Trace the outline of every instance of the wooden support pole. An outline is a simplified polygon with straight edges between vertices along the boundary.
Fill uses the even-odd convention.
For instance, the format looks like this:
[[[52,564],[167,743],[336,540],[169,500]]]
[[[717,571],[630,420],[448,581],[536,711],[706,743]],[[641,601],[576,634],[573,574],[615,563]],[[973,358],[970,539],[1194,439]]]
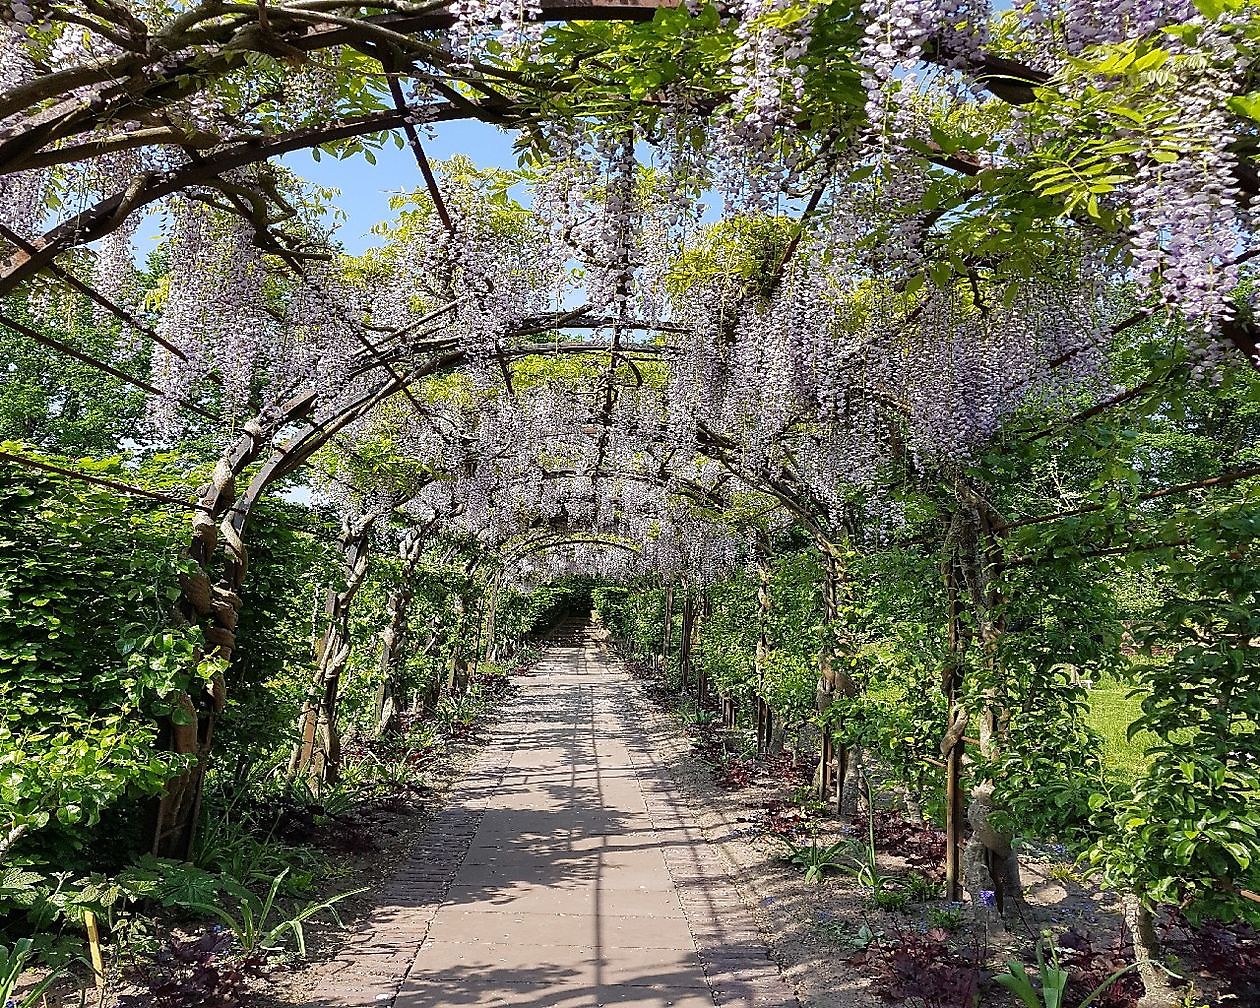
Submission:
[[[945,868],[946,898],[953,902],[961,902],[963,893],[962,858],[964,825],[966,820],[961,776],[966,742],[964,735],[967,722],[966,712],[959,702],[962,685],[964,652],[971,639],[961,619],[960,574],[957,555],[952,548],[942,561],[943,580],[947,595],[948,615],[947,640],[949,651],[948,664],[942,676],[941,687],[947,701],[947,726],[941,752],[946,772],[946,821],[945,825],[946,839]]]
[[[94,975],[97,1008],[104,1004],[106,988],[106,979],[103,961],[99,927],[93,911],[84,910],[84,921],[88,944],[90,959]]]
[[[691,639],[695,616],[695,606],[693,598],[689,590],[684,597],[682,613],[682,621],[679,662],[680,674],[680,691],[686,694],[691,684]]]
[[[674,589],[672,584],[666,584],[664,592],[664,609],[660,651],[660,663],[662,674],[667,673],[672,644],[673,631],[672,627],[674,608]]]

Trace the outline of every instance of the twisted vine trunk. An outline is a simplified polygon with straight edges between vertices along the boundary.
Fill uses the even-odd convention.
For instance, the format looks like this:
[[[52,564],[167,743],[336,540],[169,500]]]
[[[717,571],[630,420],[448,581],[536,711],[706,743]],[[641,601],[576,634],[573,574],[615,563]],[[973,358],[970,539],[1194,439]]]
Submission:
[[[692,656],[691,661],[695,670],[697,709],[703,709],[708,706],[713,690],[708,668],[703,659],[703,652],[698,662]],[[711,616],[711,605],[708,592],[702,590],[694,613],[689,648],[689,656],[695,655],[695,642],[700,639],[700,634]]]
[[[1157,933],[1153,916],[1135,895],[1129,894],[1123,899],[1124,921],[1133,943],[1137,972],[1143,983],[1144,993],[1139,1003],[1140,1008],[1176,1008],[1185,1001],[1169,982],[1169,975],[1159,962],[1163,957],[1162,944]]]
[[[855,754],[845,747],[835,746],[834,733],[826,717],[837,699],[852,696],[856,690],[849,670],[835,666],[836,629],[841,613],[841,602],[844,589],[844,573],[837,545],[818,536],[816,542],[824,556],[823,604],[826,624],[818,658],[818,679],[816,687],[816,710],[823,728],[816,782],[819,800],[826,801],[834,796],[837,811],[846,810],[856,806],[856,787],[846,788],[846,779],[858,764]]]
[[[411,714],[417,716],[425,712],[432,712],[437,705],[443,684],[443,677],[435,674],[427,685],[413,693],[409,707]],[[432,621],[427,642],[420,652],[420,657],[427,662],[440,652],[444,642],[440,615],[436,615]]]
[[[456,599],[456,618],[451,639],[451,652],[449,656],[445,689],[448,695],[459,695],[462,691],[462,670],[464,663],[464,635],[467,618],[467,598],[462,595]],[[435,704],[441,693],[441,688],[435,696]]]
[[[492,584],[487,604],[487,611],[485,621],[485,636],[484,653],[486,661],[493,662],[497,660],[499,655],[499,650],[497,638],[497,611],[502,585],[502,570],[496,570],[492,579]]]
[[[327,607],[328,623],[318,651],[315,670],[298,725],[298,742],[290,759],[289,774],[291,779],[304,775],[317,783],[333,783],[337,780],[341,756],[340,736],[337,723],[337,708],[341,679],[351,654],[350,612],[354,600],[366,577],[369,564],[371,533],[378,515],[372,513],[355,519],[347,518],[343,521],[341,545],[344,561],[344,583],[338,591],[329,593]]]
[[[193,516],[188,554],[195,567],[184,577],[178,607],[179,617],[202,630],[204,651],[196,656],[198,666],[204,659],[214,663],[214,670],[204,689],[181,691],[174,699],[175,712],[160,728],[158,744],[163,750],[191,757],[191,766],[167,782],[153,813],[152,852],[159,857],[186,860],[192,855],[205,775],[216,719],[226,705],[225,671],[234,655],[247,557],[243,534],[250,498],[238,502],[237,483],[242,475],[263,453],[271,450],[271,440],[278,428],[306,417],[314,407],[315,392],[307,392],[266,410],[246,423],[234,444],[217,460],[207,484],[202,488]]]
[[[684,693],[689,689],[691,677],[692,635],[695,619],[695,605],[693,597],[689,589],[683,599],[681,636],[679,656],[680,682],[680,691]]]
[[[754,660],[754,674],[757,685],[756,706],[757,748],[759,754],[770,753],[773,718],[772,710],[764,698],[769,647],[769,622],[772,602],[769,548],[763,537],[759,540],[758,557],[758,633],[756,641]]]
[[[971,641],[971,632],[962,619],[962,588],[965,583],[965,575],[954,547],[960,531],[960,516],[956,513],[951,518],[942,567],[943,583],[946,591],[948,618],[947,630],[948,660],[941,672],[941,689],[947,704],[947,726],[940,744],[940,754],[945,763],[946,777],[946,848],[945,863],[946,899],[961,902],[963,886],[962,858],[965,815],[962,785],[962,769],[965,750],[965,731],[969,721],[968,712],[961,702],[967,648]]]
[[[672,625],[674,606],[674,593],[672,584],[666,584],[664,591],[664,607],[662,632],[659,655],[660,666],[662,674],[666,672],[670,655],[672,643]]]
[[[492,662],[496,659],[497,609],[502,583],[502,570],[496,569],[491,576],[489,585],[484,597],[484,615],[478,622],[479,645],[475,651],[473,672],[475,676],[481,660]]]
[[[381,638],[380,679],[376,700],[376,732],[378,736],[388,735],[397,730],[398,720],[402,707],[401,687],[399,676],[403,645],[408,635],[408,613],[414,593],[411,582],[422,551],[423,537],[420,529],[408,529],[400,545],[400,555],[403,561],[397,583],[388,595],[386,606],[386,619]]]
[[[985,678],[978,729],[979,749],[984,760],[990,760],[1002,749],[1007,733],[1008,713],[999,696],[998,686],[1004,679],[1000,650],[1005,628],[1003,612],[1004,601],[997,583],[1004,563],[1003,538],[1007,526],[983,497],[962,483],[957,494],[967,513],[960,526],[959,553],[962,581],[969,591]],[[978,779],[973,785],[966,813],[972,832],[962,857],[964,879],[979,923],[991,932],[1004,931],[1007,912],[1022,905],[1022,884],[1012,836],[992,826],[994,782]],[[992,893],[992,907],[984,897],[986,892]]]
[[[216,667],[206,689],[178,694],[173,701],[178,712],[161,727],[158,743],[164,750],[193,757],[189,769],[169,780],[153,811],[153,854],[187,861],[192,855],[215,719],[226,703],[224,672],[233,657],[247,561],[244,534],[253,506],[268,488],[297,469],[346,427],[403,386],[425,374],[435,373],[464,359],[461,351],[435,356],[427,364],[402,376],[391,372],[389,380],[376,385],[324,422],[314,423],[278,447],[271,442],[280,430],[308,418],[315,408],[319,392],[312,387],[277,400],[244,425],[232,447],[218,460],[195,508],[188,553],[195,567],[184,579],[177,613],[187,622],[201,627],[206,648],[196,661],[212,660]],[[236,482],[262,456],[269,455],[237,499]],[[216,560],[222,561],[216,578]]]

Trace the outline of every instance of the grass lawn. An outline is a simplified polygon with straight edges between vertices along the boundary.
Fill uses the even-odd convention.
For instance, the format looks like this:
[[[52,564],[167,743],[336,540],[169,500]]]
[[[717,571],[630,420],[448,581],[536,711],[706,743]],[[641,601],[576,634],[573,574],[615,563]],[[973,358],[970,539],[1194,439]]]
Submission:
[[[1108,773],[1121,780],[1133,780],[1147,765],[1146,750],[1153,740],[1149,734],[1142,733],[1131,741],[1126,738],[1127,729],[1140,713],[1141,696],[1129,698],[1133,686],[1104,676],[1096,682],[1089,694],[1090,709],[1086,719],[1088,725],[1102,736],[1104,765]]]

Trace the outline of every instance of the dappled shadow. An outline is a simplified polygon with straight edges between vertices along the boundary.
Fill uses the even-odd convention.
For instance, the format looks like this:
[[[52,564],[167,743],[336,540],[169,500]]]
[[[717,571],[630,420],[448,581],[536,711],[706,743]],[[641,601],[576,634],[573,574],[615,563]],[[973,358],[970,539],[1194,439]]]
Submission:
[[[546,651],[496,728],[489,761],[465,782],[382,894],[382,904],[360,932],[360,944],[345,949],[339,988],[311,1005],[395,1004],[399,1008],[457,1005],[533,1005],[550,1008],[622,1004],[644,1008],[712,1008],[715,1003],[780,1008],[784,1004],[755,995],[757,979],[772,971],[760,939],[743,925],[724,924],[730,904],[714,897],[715,866],[701,834],[684,826],[668,803],[672,785],[664,769],[654,764],[626,701],[624,677],[611,673],[592,645],[588,624],[570,620],[553,630]],[[376,957],[377,975],[366,975]]]

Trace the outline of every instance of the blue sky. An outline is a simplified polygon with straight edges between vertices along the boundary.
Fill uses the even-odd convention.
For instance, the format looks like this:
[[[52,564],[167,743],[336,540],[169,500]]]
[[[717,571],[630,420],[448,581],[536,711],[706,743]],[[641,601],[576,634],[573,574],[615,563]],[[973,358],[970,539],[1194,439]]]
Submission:
[[[282,158],[282,163],[304,177],[320,185],[341,190],[336,202],[346,217],[338,235],[349,253],[357,254],[380,242],[369,233],[372,225],[393,218],[388,202],[393,194],[422,187],[423,182],[409,147],[397,148],[391,141],[376,153],[377,163],[373,165],[360,155],[342,161],[325,155],[317,162],[309,151],[300,151]],[[424,142],[424,149],[432,162],[463,154],[482,167],[517,168],[517,161],[512,149],[513,134],[477,121],[458,121],[438,124],[435,136]],[[150,213],[144,217],[133,241],[136,262],[141,265],[159,239],[160,224],[158,214]]]
[[[411,191],[424,185],[411,150],[406,145],[400,150],[391,142],[375,154],[378,162],[374,166],[361,156],[340,160],[325,156],[317,162],[307,150],[283,158],[285,165],[304,177],[320,185],[339,189],[341,194],[336,203],[347,216],[339,235],[347,251],[356,254],[378,242],[369,232],[372,225],[393,217],[388,205],[391,196],[401,191]],[[482,167],[516,168],[517,164],[512,148],[513,134],[474,120],[437,124],[435,136],[422,144],[431,162],[463,154]]]

